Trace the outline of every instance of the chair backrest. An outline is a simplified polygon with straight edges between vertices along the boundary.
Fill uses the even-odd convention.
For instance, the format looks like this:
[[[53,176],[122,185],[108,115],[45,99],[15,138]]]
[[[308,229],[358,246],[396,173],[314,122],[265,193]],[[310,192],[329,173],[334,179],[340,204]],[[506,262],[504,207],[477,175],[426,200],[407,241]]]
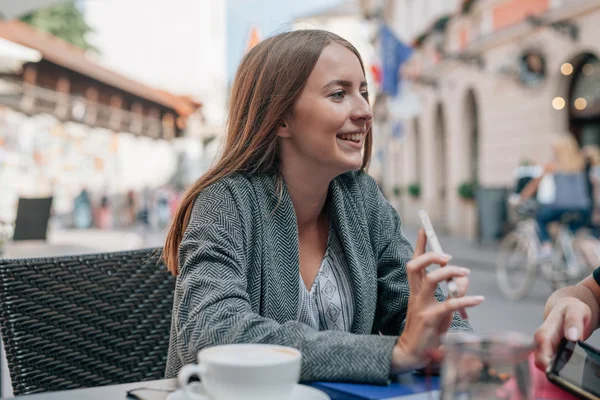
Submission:
[[[45,198],[19,198],[13,238],[14,241],[29,240],[46,240],[47,234],[48,222],[51,214],[52,196]]]
[[[0,259],[0,322],[13,388],[14,395],[159,379],[164,377],[169,341],[172,305],[175,280],[162,263],[160,249],[144,249],[126,252],[30,259]]]

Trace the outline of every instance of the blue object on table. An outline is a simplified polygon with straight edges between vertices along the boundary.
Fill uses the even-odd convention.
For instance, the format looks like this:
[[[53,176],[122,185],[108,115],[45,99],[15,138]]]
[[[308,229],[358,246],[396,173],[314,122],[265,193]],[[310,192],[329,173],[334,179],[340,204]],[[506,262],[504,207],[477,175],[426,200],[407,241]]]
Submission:
[[[351,383],[329,382],[309,382],[305,383],[327,393],[331,398],[331,400],[383,400],[400,399],[408,395],[407,400],[419,398],[416,394],[422,394],[423,400],[428,398],[427,391],[432,390],[438,391],[439,385],[439,376],[430,377],[430,382],[426,382],[427,378],[423,375],[417,374],[405,374],[398,376],[398,380],[388,385],[372,385]],[[437,400],[437,395],[432,398]]]

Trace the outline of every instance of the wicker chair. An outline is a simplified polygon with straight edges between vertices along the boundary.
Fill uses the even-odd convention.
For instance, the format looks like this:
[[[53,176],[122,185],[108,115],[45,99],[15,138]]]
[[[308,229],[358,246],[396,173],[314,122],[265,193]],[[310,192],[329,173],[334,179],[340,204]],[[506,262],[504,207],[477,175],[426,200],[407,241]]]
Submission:
[[[0,322],[13,388],[16,395],[164,378],[168,347],[174,286],[174,277],[168,273],[160,261],[161,249],[146,249],[126,252],[31,259],[0,259]]]

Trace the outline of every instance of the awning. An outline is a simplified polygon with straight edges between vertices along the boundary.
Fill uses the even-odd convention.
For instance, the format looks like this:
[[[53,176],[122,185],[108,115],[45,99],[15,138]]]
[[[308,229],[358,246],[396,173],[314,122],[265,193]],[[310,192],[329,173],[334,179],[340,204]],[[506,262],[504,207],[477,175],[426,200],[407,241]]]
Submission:
[[[10,41],[0,38],[0,73],[19,73],[24,63],[31,62],[39,62],[42,58],[42,54],[38,51],[25,46],[20,45]]]

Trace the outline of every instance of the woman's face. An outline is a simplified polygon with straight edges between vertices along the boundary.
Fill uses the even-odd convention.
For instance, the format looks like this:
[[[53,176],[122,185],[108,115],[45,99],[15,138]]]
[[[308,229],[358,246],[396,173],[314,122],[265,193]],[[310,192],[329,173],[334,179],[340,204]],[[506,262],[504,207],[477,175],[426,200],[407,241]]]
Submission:
[[[281,143],[281,159],[284,165],[289,164],[306,168],[316,167],[321,171],[336,176],[342,173],[360,168],[362,164],[362,151],[365,141],[366,133],[370,129],[372,120],[372,110],[367,100],[368,96],[365,78],[359,60],[354,53],[342,45],[334,43],[327,46],[323,51],[308,79],[304,88],[293,108],[291,115],[286,118],[278,133]]]

